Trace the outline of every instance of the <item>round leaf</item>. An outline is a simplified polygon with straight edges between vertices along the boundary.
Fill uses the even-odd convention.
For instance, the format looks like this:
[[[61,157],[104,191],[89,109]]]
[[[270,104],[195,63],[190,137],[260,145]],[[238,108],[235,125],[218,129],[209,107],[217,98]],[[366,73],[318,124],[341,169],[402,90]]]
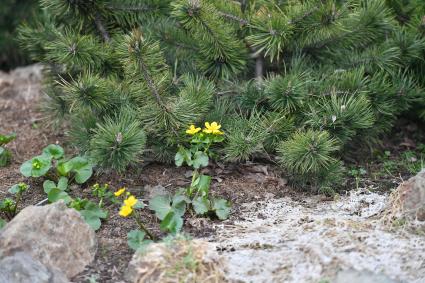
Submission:
[[[182,217],[177,214],[173,211],[170,211],[165,217],[160,224],[160,226],[161,230],[166,231],[168,231],[174,234],[175,234],[180,231],[183,225],[183,221]]]
[[[62,200],[67,204],[72,201],[72,198],[65,192],[57,188],[53,188],[48,194],[48,199],[51,203],[55,202],[59,200]]]
[[[64,151],[62,147],[58,145],[52,144],[50,144],[50,145],[44,148],[42,152],[43,152],[43,156],[44,155],[51,157],[55,159],[59,159],[63,157],[64,155]]]
[[[196,213],[196,214],[201,215],[206,214],[210,209],[209,210],[210,205],[208,199],[201,197],[197,197],[192,203],[194,209]]]
[[[86,158],[78,156],[79,157],[75,157],[68,161],[62,166],[64,166],[63,171],[66,172],[74,172],[75,174],[75,180],[78,184],[82,184],[84,183],[92,176],[93,172],[93,166]]]
[[[56,185],[53,181],[49,180],[46,180],[43,184],[43,188],[45,193],[48,194],[54,189],[58,187]]]
[[[231,207],[229,202],[227,200],[223,199],[215,199],[213,202],[213,209],[220,220],[224,220],[228,218],[229,216]]]
[[[209,160],[208,155],[205,153],[201,151],[197,151],[194,155],[193,163],[193,167],[196,169],[201,168],[199,167],[204,167],[208,166]]]
[[[20,170],[21,174],[26,177],[30,177],[32,172],[32,160],[27,160],[29,161],[26,161],[21,165]]]
[[[144,231],[138,230],[131,230],[127,235],[127,241],[130,248],[136,251],[141,249],[147,246],[148,244],[152,242],[153,241],[147,240],[145,240],[146,233]]]
[[[154,211],[155,211],[155,215],[161,220],[163,220],[170,211],[171,209],[171,200],[169,196],[167,195],[159,195],[152,198],[149,202],[149,208]]]

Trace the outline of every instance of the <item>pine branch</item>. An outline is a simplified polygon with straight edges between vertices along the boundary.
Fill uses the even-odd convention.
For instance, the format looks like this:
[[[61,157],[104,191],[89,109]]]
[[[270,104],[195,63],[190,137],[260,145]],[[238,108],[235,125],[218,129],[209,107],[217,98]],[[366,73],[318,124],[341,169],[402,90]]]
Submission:
[[[236,16],[229,13],[221,12],[223,11],[218,11],[218,14],[224,18],[238,22],[243,26],[245,26],[249,25],[249,21]]]
[[[94,21],[95,21],[95,24],[98,30],[104,39],[105,42],[109,42],[110,40],[110,36],[103,23],[101,17],[100,13],[96,13]]]
[[[151,93],[154,97],[158,105],[164,110],[165,110],[168,114],[169,110],[163,102],[159,93],[159,92],[155,86],[154,82],[152,78],[149,73],[149,71],[143,59],[139,57],[138,59],[142,73],[143,76],[149,88]]]

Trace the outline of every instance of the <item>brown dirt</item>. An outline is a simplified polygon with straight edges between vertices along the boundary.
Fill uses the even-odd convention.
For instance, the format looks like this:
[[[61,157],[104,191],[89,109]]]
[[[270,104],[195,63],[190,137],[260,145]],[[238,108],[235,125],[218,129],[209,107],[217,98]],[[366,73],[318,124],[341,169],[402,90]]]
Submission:
[[[6,146],[13,152],[13,159],[10,165],[4,168],[0,168],[0,199],[8,196],[7,190],[14,184],[24,181],[30,184],[31,189],[25,193],[21,208],[38,203],[46,197],[42,188],[43,179],[33,180],[24,178],[19,172],[19,167],[23,162],[40,153],[43,148],[49,144],[56,143],[66,147],[66,138],[62,131],[54,131],[43,122],[43,116],[38,106],[41,99],[39,79],[30,77],[18,78],[15,73],[11,75],[0,73],[0,134],[6,134],[14,132],[17,136],[16,140]],[[282,197],[289,194],[286,180],[280,177],[281,173],[278,168],[263,164],[249,164],[236,166],[229,164],[217,164],[205,169],[214,178],[211,190],[212,194],[229,199],[232,203],[232,214],[237,215],[242,204],[253,201],[262,200],[266,197]],[[126,233],[138,226],[130,219],[118,217],[118,206],[108,206],[109,217],[97,233],[99,248],[94,262],[81,274],[74,278],[72,282],[89,282],[90,278],[95,279],[99,282],[124,282],[124,274],[133,253],[128,247],[126,241]],[[188,184],[191,180],[184,175],[190,168],[176,168],[172,166],[152,163],[145,166],[141,169],[132,169],[124,175],[111,174],[96,176],[91,179],[88,185],[72,190],[73,197],[90,197],[90,185],[97,183],[108,183],[114,189],[125,186],[138,197],[143,198],[143,187],[147,185],[155,186],[160,185],[171,191]],[[208,236],[215,233],[214,220],[194,218],[189,218],[185,220],[184,232],[193,237]],[[155,234],[160,235],[159,224],[153,214],[145,211],[142,216],[146,224]]]

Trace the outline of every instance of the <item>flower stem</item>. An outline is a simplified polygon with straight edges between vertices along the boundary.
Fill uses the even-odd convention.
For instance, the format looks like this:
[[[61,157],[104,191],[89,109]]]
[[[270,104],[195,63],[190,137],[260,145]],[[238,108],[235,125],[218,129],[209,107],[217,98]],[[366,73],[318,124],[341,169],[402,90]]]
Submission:
[[[20,203],[22,193],[20,192],[19,192],[16,197],[16,199],[12,214],[12,218],[13,217],[17,214],[16,213],[18,207],[19,201]]]
[[[155,236],[145,227],[140,218],[140,215],[136,212],[133,213],[133,214],[136,221],[140,228],[148,235],[151,240],[155,240]]]

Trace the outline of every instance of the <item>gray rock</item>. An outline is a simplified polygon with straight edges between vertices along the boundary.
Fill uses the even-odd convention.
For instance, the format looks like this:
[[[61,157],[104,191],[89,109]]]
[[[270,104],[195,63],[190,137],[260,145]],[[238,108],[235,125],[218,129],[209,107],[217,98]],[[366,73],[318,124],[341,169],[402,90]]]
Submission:
[[[425,221],[425,169],[418,173],[418,174],[402,184],[399,189],[401,194],[400,197],[402,202],[403,212],[407,218],[416,219],[420,221]]]
[[[154,283],[159,282],[163,283],[186,282],[202,282],[206,283],[225,282],[224,269],[222,260],[219,256],[214,248],[207,242],[200,240],[193,240],[177,239],[170,243],[154,243],[149,245],[145,251],[135,253],[128,267],[126,274],[126,278],[129,282],[136,283]]]
[[[11,256],[4,258],[0,261],[0,283],[69,283],[68,279],[58,270],[51,270],[42,265],[40,262],[34,259],[29,255],[22,252],[18,252]]]
[[[69,278],[70,278],[83,271],[85,266],[92,262],[96,253],[97,245],[94,231],[87,225],[76,210],[67,208],[62,201],[53,204],[40,207],[36,206],[30,206],[24,209],[0,231],[0,259],[6,257],[10,256],[17,252],[22,251],[27,253],[50,269],[59,269]]]
[[[42,80],[43,75],[42,73],[43,69],[43,65],[41,64],[32,64],[34,65],[30,65],[16,68],[10,72],[10,76],[14,77],[15,79],[22,80],[28,80],[32,82],[38,82]]]
[[[396,220],[398,224],[403,223],[405,225],[418,231],[425,232],[425,168],[414,177],[413,177],[402,183],[392,194],[390,203],[384,215],[384,221],[393,224]]]
[[[345,270],[340,272],[339,271],[334,280],[333,283],[401,283],[399,282],[391,279],[384,275],[380,274],[375,274],[368,271]]]

